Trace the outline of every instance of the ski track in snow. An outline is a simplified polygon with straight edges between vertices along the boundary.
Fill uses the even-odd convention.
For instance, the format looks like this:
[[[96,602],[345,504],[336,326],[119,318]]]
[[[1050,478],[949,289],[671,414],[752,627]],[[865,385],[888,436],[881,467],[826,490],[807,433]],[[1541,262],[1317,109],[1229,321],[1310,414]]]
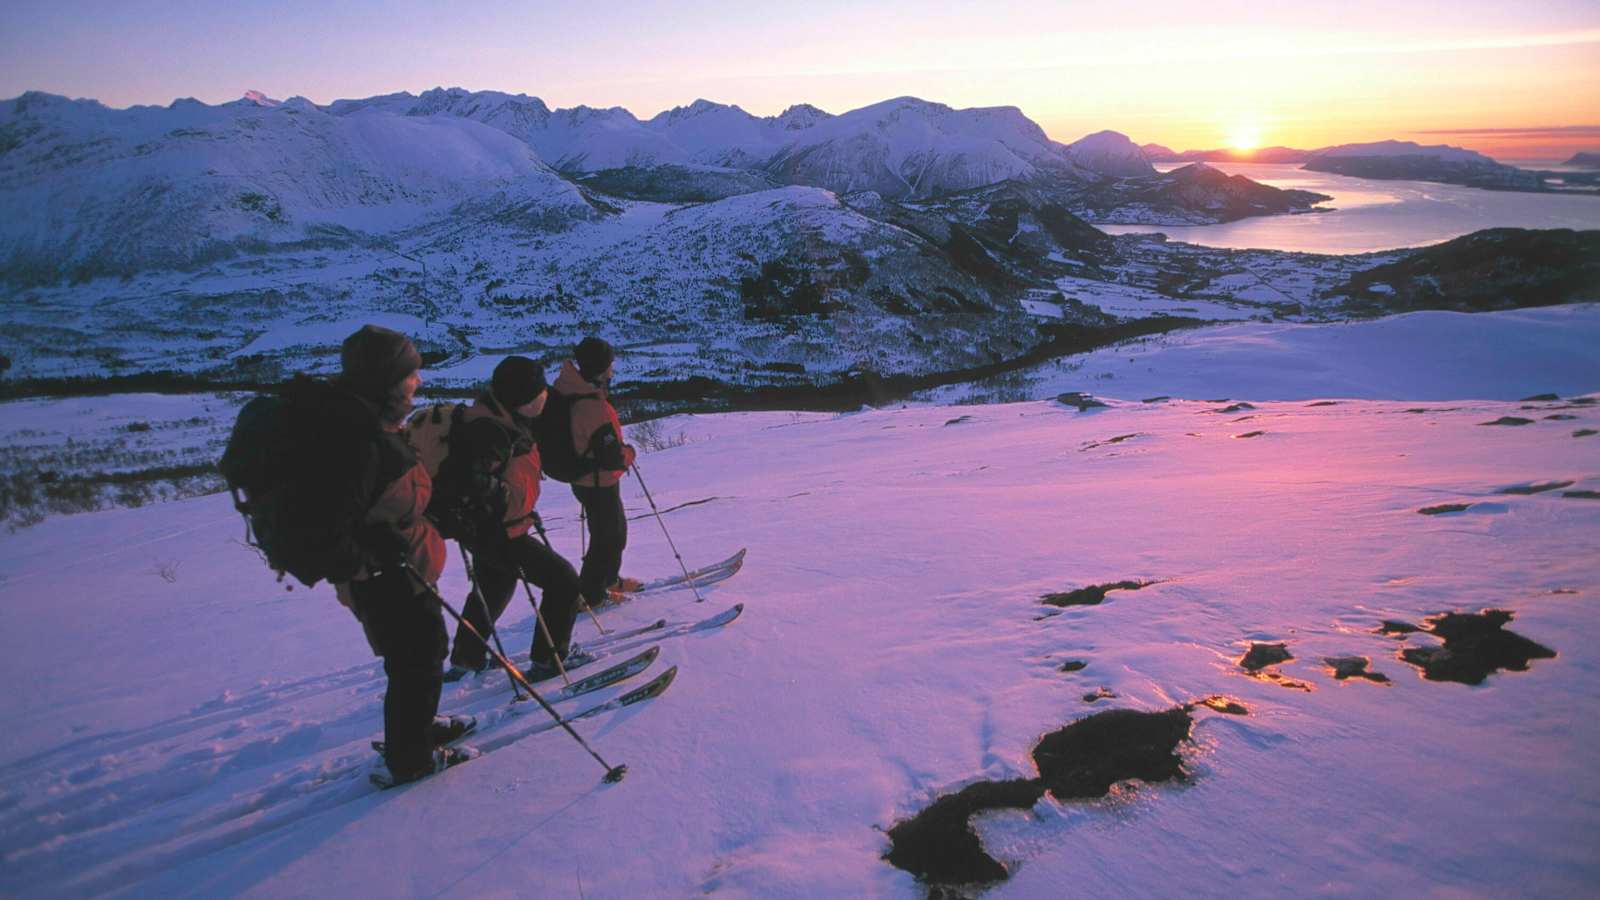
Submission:
[[[0,655],[14,684],[0,756],[0,892],[50,896],[298,893],[432,895],[462,884],[481,891],[617,897],[721,891],[762,896],[918,895],[913,879],[883,862],[883,829],[972,780],[1032,776],[1027,753],[1040,734],[1103,708],[1159,709],[1217,694],[1239,699],[1248,717],[1198,712],[1185,785],[1120,786],[1107,799],[985,814],[974,820],[989,852],[1013,870],[994,896],[1170,892],[1175,883],[1207,896],[1295,889],[1573,894],[1600,875],[1592,850],[1600,801],[1586,763],[1599,736],[1596,670],[1599,504],[1564,492],[1600,489],[1599,438],[1572,435],[1600,419],[1600,407],[1562,401],[1269,401],[1218,388],[1233,400],[1116,401],[1085,412],[1053,402],[865,411],[841,415],[761,413],[673,418],[690,442],[641,459],[661,507],[717,495],[666,517],[694,563],[751,548],[742,574],[703,590],[649,594],[602,614],[619,629],[667,617],[671,627],[746,602],[737,625],[672,639],[646,674],[560,705],[567,712],[619,695],[673,664],[683,670],[666,698],[578,723],[598,751],[632,770],[622,785],[599,787],[599,768],[529,702],[512,707],[500,673],[446,686],[440,712],[477,714],[491,755],[404,790],[380,793],[364,777],[376,766],[384,678],[350,618],[324,590],[287,593],[234,540],[225,496],[54,519],[0,539]],[[1526,672],[1499,672],[1478,688],[1426,682],[1397,653],[1437,639],[1374,634],[1378,621],[1489,607],[1514,611],[1509,628],[1558,651]],[[663,575],[677,568],[653,521],[634,523],[627,571]],[[1272,669],[1311,691],[1250,677],[1237,663],[1252,642],[1285,643],[1294,658]],[[1090,606],[1044,607],[1041,595],[1127,580],[1153,582]],[[1333,680],[1323,658],[1363,655],[1391,684]],[[500,631],[509,651],[526,651],[532,615],[515,599]],[[137,560],[156,549],[183,562],[175,584],[139,572]],[[541,503],[556,522],[573,515],[568,492],[549,489]],[[443,592],[458,603],[467,585],[453,562]],[[1572,485],[1523,495],[1503,488],[1553,481]],[[576,557],[576,534],[560,529],[557,548]],[[1417,515],[1440,503],[1468,503],[1460,513]],[[1485,426],[1506,415],[1533,419],[1529,426]],[[605,648],[614,662],[635,642]]]

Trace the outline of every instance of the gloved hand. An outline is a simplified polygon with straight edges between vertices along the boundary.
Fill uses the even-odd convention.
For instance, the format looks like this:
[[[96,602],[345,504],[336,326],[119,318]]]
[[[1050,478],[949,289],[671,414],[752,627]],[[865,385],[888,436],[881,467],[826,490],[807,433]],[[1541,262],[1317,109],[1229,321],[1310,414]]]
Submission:
[[[409,539],[394,524],[384,523],[364,524],[356,535],[356,540],[368,558],[367,568],[375,575],[380,574],[389,569],[408,562],[412,547]]]

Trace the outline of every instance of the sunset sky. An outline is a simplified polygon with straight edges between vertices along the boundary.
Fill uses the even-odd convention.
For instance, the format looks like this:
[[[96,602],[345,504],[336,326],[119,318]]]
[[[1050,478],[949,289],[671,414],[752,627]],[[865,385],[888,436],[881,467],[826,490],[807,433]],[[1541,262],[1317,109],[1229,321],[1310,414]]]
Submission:
[[[124,106],[191,96],[215,104],[254,88],[276,97],[303,95],[317,102],[444,85],[530,93],[554,106],[624,106],[642,118],[701,97],[769,115],[802,101],[836,113],[895,96],[912,95],[957,106],[1017,105],[1058,141],[1106,128],[1182,150],[1250,143],[1303,147],[1392,138],[1465,146],[1505,158],[1564,157],[1579,149],[1600,150],[1600,4],[1591,0],[1407,2],[1368,0],[1313,5],[1280,2],[1142,3],[1000,2],[938,6],[922,2],[692,3],[438,2],[254,3],[11,1],[0,37],[0,98],[35,89]]]

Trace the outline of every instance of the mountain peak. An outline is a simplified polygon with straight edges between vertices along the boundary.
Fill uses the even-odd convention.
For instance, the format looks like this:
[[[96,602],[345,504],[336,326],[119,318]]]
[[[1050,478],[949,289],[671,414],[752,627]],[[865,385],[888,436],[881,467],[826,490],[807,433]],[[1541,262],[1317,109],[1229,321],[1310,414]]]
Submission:
[[[280,101],[271,98],[262,92],[252,89],[245,92],[242,99],[248,103],[262,107],[271,107],[279,105]]]

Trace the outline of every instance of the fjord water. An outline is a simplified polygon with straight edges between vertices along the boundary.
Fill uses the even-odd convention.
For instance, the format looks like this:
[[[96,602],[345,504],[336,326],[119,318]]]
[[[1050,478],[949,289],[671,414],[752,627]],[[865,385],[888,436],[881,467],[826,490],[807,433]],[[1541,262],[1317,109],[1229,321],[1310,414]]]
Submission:
[[[1296,164],[1207,163],[1217,169],[1280,188],[1311,190],[1335,198],[1319,206],[1328,212],[1257,217],[1224,224],[1195,226],[1105,225],[1100,229],[1112,234],[1161,232],[1178,241],[1224,248],[1254,248],[1336,254],[1344,254],[1437,244],[1481,229],[1499,227],[1600,229],[1600,197],[1495,191],[1418,181],[1381,181],[1303,170]],[[1178,166],[1164,163],[1156,168],[1166,171]]]

